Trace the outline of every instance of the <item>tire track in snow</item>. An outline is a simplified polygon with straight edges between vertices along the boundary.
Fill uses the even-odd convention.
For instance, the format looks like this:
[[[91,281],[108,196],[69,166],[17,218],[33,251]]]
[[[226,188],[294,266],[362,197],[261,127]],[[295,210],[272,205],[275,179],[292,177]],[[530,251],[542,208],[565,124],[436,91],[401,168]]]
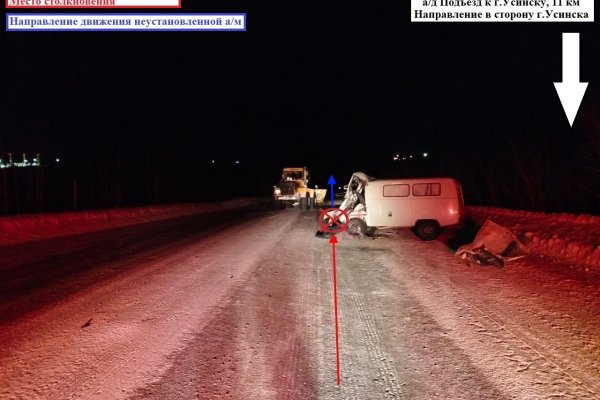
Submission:
[[[365,302],[358,288],[350,271],[346,273],[341,274],[341,279],[344,296],[342,297],[349,300],[350,305],[345,311],[357,315],[365,343],[367,347],[370,361],[377,373],[377,382],[382,390],[382,398],[387,399],[396,399],[401,398],[402,392],[398,384],[394,366],[390,355],[384,350],[380,333],[381,325],[377,324],[373,316],[377,314],[375,309]],[[345,325],[346,331],[351,325]]]
[[[350,343],[350,335],[346,335],[343,328],[340,332],[340,340],[341,386],[336,386],[336,364],[334,318],[333,286],[332,271],[331,245],[322,239],[321,250],[315,264],[317,268],[319,312],[318,318],[314,317],[317,328],[315,344],[316,351],[314,356],[315,368],[318,372],[318,399],[329,400],[366,398],[360,395],[359,388],[365,386],[357,381],[355,374],[351,373],[352,359],[352,354],[346,358],[344,346],[353,347],[354,343]],[[342,311],[341,298],[338,297],[340,327],[347,323]]]
[[[5,368],[0,369],[0,397],[36,399],[124,399],[139,386],[160,378],[169,368],[172,362],[167,356],[183,348],[197,330],[208,324],[214,317],[212,307],[220,302],[234,283],[249,271],[256,261],[268,253],[275,242],[268,238],[280,236],[290,227],[295,219],[281,217],[261,224],[257,233],[256,220],[245,221],[233,229],[223,230],[217,234],[177,248],[176,255],[165,250],[158,259],[147,260],[134,256],[129,260],[117,260],[116,264],[130,263],[135,266],[110,280],[88,288],[57,305],[37,313],[2,335],[11,339],[11,348],[4,347],[0,358]],[[81,323],[89,318],[91,310],[95,310],[98,318],[87,330],[80,329]],[[254,238],[256,234],[265,235],[268,240],[257,242]],[[232,249],[232,243],[239,247]]]
[[[293,312],[296,316],[296,320],[288,339],[285,344],[286,348],[282,351],[288,355],[282,364],[289,368],[285,371],[286,377],[282,392],[282,399],[294,400],[306,395],[307,388],[312,393],[312,383],[307,364],[307,357],[310,357],[313,341],[312,332],[307,327],[316,325],[313,322],[314,306],[312,300],[313,293],[316,289],[316,279],[313,265],[308,264],[301,268],[288,267],[289,271],[285,271],[287,279],[294,292],[290,306],[294,308]],[[284,259],[290,258],[296,260],[306,259],[306,253],[316,254],[316,243],[304,234],[306,225],[312,223],[314,214],[303,214],[297,223],[303,227],[292,226],[291,238],[285,240],[295,243],[292,245],[288,244],[292,249],[285,253]],[[298,235],[299,231],[303,234]]]
[[[331,245],[327,243],[326,256],[319,260],[321,267],[318,271],[321,284],[325,289],[322,294],[323,311],[321,339],[322,354],[321,358],[319,387],[322,391],[318,399],[402,399],[402,392],[398,383],[393,359],[383,345],[381,330],[383,326],[377,318],[378,313],[377,306],[366,299],[367,295],[362,293],[354,279],[354,275],[365,272],[357,269],[357,261],[353,259],[346,259],[345,250],[338,251],[337,277],[338,287],[338,308],[340,339],[340,355],[341,385],[336,387],[336,371],[333,290]],[[365,258],[365,262],[373,262]]]
[[[550,383],[555,386],[566,377],[581,386],[582,390],[578,390],[574,393],[556,392],[550,396],[576,399],[597,398],[600,391],[600,385],[596,376],[586,376],[587,373],[571,363],[568,358],[549,351],[551,347],[539,345],[540,339],[514,325],[508,327],[506,323],[500,321],[496,315],[484,310],[447,285],[440,282],[438,283],[443,286],[465,302],[474,315],[478,314],[482,316],[486,323],[487,327],[481,325],[476,322],[471,322],[471,325],[477,327],[478,332],[489,335],[494,339],[495,344],[502,344],[505,349],[504,356],[510,360],[517,363],[517,372],[524,372],[532,369],[540,379],[536,384]],[[521,350],[525,355],[516,352],[510,342],[519,344],[515,347]],[[577,372],[578,377],[569,371]],[[547,376],[551,375],[553,379]]]
[[[589,376],[587,372],[574,365],[563,354],[551,352],[553,343],[540,343],[534,334],[513,324],[508,325],[500,316],[488,311],[493,305],[484,309],[462,295],[449,284],[444,283],[443,278],[431,273],[428,267],[420,264],[424,260],[403,259],[406,269],[396,271],[400,274],[413,274],[405,279],[409,289],[415,293],[417,298],[427,307],[442,326],[451,327],[452,331],[463,333],[454,336],[454,341],[468,352],[473,353],[473,359],[482,371],[487,371],[493,381],[499,382],[507,393],[517,393],[519,398],[530,398],[534,399],[556,397],[568,399],[597,399],[599,394],[597,377]],[[443,310],[452,307],[458,318]],[[504,320],[509,320],[510,316],[504,316]]]

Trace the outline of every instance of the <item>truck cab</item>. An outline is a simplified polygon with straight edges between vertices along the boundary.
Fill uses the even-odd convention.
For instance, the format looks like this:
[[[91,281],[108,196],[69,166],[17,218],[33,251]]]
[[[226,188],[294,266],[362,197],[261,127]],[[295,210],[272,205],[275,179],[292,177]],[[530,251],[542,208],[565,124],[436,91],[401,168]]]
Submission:
[[[273,187],[273,194],[274,200],[286,205],[290,206],[300,201],[301,198],[308,198],[315,204],[322,203],[325,196],[326,189],[309,188],[310,173],[306,167],[283,167],[281,178],[278,185]]]
[[[273,195],[275,200],[284,202],[285,203],[291,205],[299,201],[301,194],[305,194],[309,179],[309,173],[305,167],[285,167],[282,172],[281,178],[278,185],[274,187]]]

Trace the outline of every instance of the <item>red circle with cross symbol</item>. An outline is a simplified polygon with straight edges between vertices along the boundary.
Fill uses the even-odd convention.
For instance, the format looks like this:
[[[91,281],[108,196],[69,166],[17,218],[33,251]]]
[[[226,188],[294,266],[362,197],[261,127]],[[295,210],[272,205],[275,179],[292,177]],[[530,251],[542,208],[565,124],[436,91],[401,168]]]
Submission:
[[[349,223],[349,219],[348,215],[346,211],[338,208],[331,208],[323,210],[320,214],[318,221],[322,232],[338,233],[341,232],[346,231]],[[343,215],[345,218],[345,223],[340,220]]]

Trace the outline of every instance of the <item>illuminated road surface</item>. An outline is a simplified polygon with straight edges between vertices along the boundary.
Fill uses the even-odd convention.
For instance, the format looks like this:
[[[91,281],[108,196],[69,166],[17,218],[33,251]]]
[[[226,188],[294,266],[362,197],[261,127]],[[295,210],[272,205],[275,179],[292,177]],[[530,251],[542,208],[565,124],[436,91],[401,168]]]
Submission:
[[[107,237],[82,237],[69,257],[54,256],[49,260],[8,273],[0,315],[0,399],[9,399],[503,399],[600,399],[600,286],[597,279],[564,266],[546,265],[537,260],[520,260],[501,269],[465,264],[440,242],[420,242],[408,230],[375,239],[355,239],[340,234],[337,253],[341,365],[341,385],[337,387],[332,282],[332,251],[328,240],[315,238],[317,213],[289,209],[273,212],[221,216],[188,224],[180,238],[172,226],[148,232],[136,247],[131,239],[145,230],[116,232]],[[46,248],[43,244],[19,249],[23,259],[57,246],[68,250],[70,243],[62,242]],[[85,241],[96,240],[100,245],[85,247]]]

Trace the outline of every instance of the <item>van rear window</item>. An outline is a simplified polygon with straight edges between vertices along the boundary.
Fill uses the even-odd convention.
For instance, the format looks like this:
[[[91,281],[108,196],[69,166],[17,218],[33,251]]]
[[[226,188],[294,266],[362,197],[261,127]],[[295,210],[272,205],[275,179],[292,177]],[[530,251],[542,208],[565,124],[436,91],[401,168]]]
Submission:
[[[386,197],[408,197],[410,189],[409,185],[405,184],[394,184],[392,185],[384,185],[383,188],[383,196]]]
[[[413,196],[441,196],[441,183],[419,183],[417,184],[413,184],[412,191],[413,189]]]

